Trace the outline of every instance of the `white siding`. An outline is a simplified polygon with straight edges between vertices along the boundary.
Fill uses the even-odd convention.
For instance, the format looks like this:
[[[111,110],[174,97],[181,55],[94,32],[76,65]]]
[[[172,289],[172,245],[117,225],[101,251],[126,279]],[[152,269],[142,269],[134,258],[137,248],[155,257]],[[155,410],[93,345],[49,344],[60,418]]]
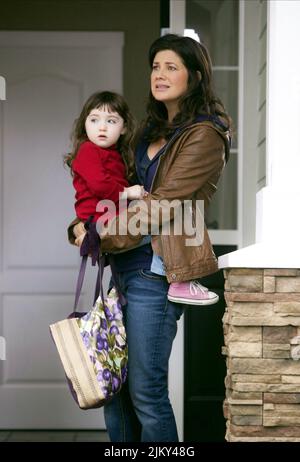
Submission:
[[[266,185],[266,61],[267,39],[267,0],[260,0],[258,4],[259,12],[259,27],[258,34],[259,32],[258,43],[259,56],[258,77],[258,112],[259,134],[257,148],[258,161],[257,164],[257,191]]]
[[[241,41],[240,57],[242,65],[240,88],[240,112],[241,142],[242,166],[239,171],[242,195],[241,213],[242,217],[242,247],[255,243],[256,203],[256,192],[265,185],[266,177],[266,54],[267,20],[267,1],[257,0],[246,1],[242,0],[241,5],[240,25],[243,31]]]

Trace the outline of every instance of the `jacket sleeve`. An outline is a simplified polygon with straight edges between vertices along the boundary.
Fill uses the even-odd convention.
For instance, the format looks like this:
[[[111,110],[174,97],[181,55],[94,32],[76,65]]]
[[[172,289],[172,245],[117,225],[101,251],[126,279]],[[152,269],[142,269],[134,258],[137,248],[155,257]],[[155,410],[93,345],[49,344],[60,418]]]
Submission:
[[[82,177],[91,193],[100,200],[107,199],[111,200],[116,203],[119,198],[119,192],[123,191],[126,184],[125,178],[123,185],[112,177],[108,172],[101,157],[95,148],[90,143],[84,143],[80,148],[75,160],[73,170]]]
[[[176,207],[167,214],[161,213],[163,199],[168,203],[177,199],[177,203],[193,198],[195,193],[199,190],[217,173],[222,171],[225,163],[225,150],[224,141],[221,136],[214,128],[205,125],[192,128],[182,136],[172,164],[160,185],[142,201],[137,201],[126,210],[110,221],[107,229],[101,232],[101,249],[106,252],[110,252],[135,247],[145,234],[154,234],[151,230],[161,228],[164,217],[168,216],[169,221],[173,219]],[[141,232],[136,233],[134,225],[138,218]]]

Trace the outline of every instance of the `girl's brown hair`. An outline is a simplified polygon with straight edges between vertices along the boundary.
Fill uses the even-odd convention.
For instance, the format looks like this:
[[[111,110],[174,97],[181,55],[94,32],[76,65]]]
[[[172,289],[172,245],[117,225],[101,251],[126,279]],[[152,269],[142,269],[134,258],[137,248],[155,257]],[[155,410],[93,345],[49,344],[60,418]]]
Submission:
[[[88,116],[93,109],[99,109],[103,107],[107,108],[109,111],[118,113],[120,117],[124,120],[124,124],[126,128],[125,134],[120,136],[117,142],[117,148],[121,155],[125,164],[127,177],[129,181],[133,178],[135,173],[133,144],[134,140],[136,126],[135,121],[124,98],[120,95],[116,93],[108,91],[104,91],[102,92],[97,92],[91,95],[84,105],[79,117],[75,120],[71,136],[72,146],[72,150],[64,158],[64,164],[70,167],[72,175],[72,163],[76,156],[80,146],[83,142],[88,140],[85,128],[85,123]]]

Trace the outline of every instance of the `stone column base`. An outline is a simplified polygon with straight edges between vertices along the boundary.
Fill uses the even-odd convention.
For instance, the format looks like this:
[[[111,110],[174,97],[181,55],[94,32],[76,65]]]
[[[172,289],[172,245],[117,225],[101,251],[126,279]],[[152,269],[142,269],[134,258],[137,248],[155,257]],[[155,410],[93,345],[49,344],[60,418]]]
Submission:
[[[225,344],[222,352],[227,356],[226,397],[224,404],[224,414],[227,421],[226,441],[232,442],[253,441],[272,442],[281,441],[300,442],[300,273],[300,269],[263,269],[233,268],[224,270],[225,280],[225,298],[227,306],[223,321]]]

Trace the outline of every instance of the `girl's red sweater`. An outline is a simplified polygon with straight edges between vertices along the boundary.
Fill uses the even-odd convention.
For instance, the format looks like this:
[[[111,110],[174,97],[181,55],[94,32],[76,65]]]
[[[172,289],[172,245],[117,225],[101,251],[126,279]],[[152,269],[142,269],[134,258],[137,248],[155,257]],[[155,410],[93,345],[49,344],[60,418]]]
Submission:
[[[76,198],[75,207],[77,217],[84,221],[92,214],[95,222],[104,212],[96,212],[96,207],[99,201],[107,199],[113,201],[116,205],[116,211],[118,214],[119,206],[118,208],[119,193],[123,192],[124,188],[129,186],[126,176],[126,169],[121,155],[116,149],[115,145],[109,148],[102,148],[89,141],[82,143],[72,164],[73,174],[74,172],[73,184],[76,191],[75,200]]]

